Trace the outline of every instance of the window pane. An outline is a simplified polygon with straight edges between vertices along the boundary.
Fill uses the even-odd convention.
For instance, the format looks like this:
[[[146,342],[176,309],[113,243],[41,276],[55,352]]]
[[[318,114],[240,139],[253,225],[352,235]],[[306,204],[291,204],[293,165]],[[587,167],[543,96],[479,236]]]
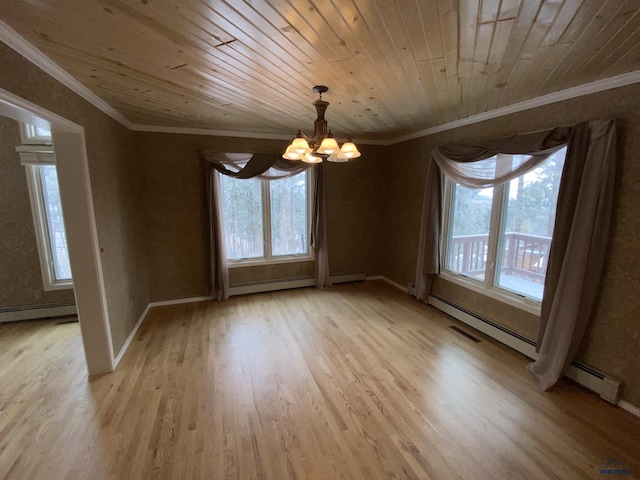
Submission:
[[[306,182],[307,176],[306,172],[295,176],[270,182],[271,226],[272,256],[304,254],[308,252],[307,225],[307,191]]]
[[[471,189],[453,183],[452,206],[450,214],[450,229],[448,243],[446,269],[482,280],[484,279],[487,254],[493,195],[493,188],[485,189]]]
[[[220,174],[221,194],[224,230],[227,254],[227,259],[259,258],[264,256],[263,228],[262,207],[261,182],[257,180],[236,179]]]
[[[56,281],[71,280],[71,271],[67,247],[59,189],[56,169],[55,165],[42,165],[39,167],[42,186],[42,191],[46,217],[50,247],[52,255],[55,278]]]
[[[496,282],[499,286],[541,301],[542,297],[549,250],[553,233],[559,184],[564,164],[566,149],[562,149],[553,155],[537,168],[513,180],[509,183],[505,192],[506,197],[505,210],[503,214],[503,232],[500,239],[499,249],[500,267],[496,273]]]

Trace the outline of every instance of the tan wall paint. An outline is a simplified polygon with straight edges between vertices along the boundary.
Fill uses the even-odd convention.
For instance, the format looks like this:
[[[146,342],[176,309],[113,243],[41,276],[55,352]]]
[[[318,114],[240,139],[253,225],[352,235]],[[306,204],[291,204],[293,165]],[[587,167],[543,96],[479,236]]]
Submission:
[[[207,219],[204,186],[204,164],[199,152],[204,149],[212,149],[224,152],[269,153],[280,154],[287,144],[283,141],[188,135],[172,135],[152,133],[137,133],[137,140],[144,165],[145,228],[148,233],[149,282],[151,301],[157,301],[202,296],[207,294]],[[384,149],[380,147],[363,146],[363,157],[346,164],[325,163],[325,186],[327,198],[328,236],[330,247],[330,265],[332,274],[362,270],[366,270],[373,275],[381,273],[381,263],[376,240],[380,235],[379,213],[382,209],[383,199],[380,186],[383,176],[379,173]],[[229,274],[233,284],[299,275],[297,271],[289,271],[290,267],[245,267]]]
[[[0,87],[74,122],[85,127],[86,141],[98,236],[102,249],[102,263],[114,352],[119,351],[148,302],[147,291],[146,257],[144,248],[140,204],[140,174],[132,133],[32,64],[5,45],[0,43],[0,57],[2,61],[0,72]]]
[[[74,302],[73,289],[46,291],[44,290],[31,208],[25,167],[20,164],[20,158],[14,147],[21,144],[19,125],[15,120],[0,116],[0,281],[0,308],[13,307],[25,307]]]
[[[389,235],[384,239],[386,258],[386,274],[396,282],[406,284],[414,280],[421,206],[430,148],[449,143],[470,143],[481,139],[502,137],[586,121],[597,118],[615,118],[618,122],[618,164],[615,199],[608,254],[600,292],[596,302],[595,313],[578,358],[586,363],[623,380],[627,384],[623,399],[635,405],[640,405],[640,363],[637,358],[640,347],[640,319],[638,315],[638,299],[640,295],[640,211],[637,200],[640,196],[640,85],[636,84],[522,112],[395,145],[389,150],[396,169],[390,180],[391,195],[386,214]],[[460,289],[441,279],[434,284],[434,290],[445,296],[453,297],[463,305],[502,323],[511,326],[531,337],[535,337],[531,329],[522,327],[523,322],[536,321],[530,315],[509,309],[500,310],[495,301],[469,291],[461,294]]]

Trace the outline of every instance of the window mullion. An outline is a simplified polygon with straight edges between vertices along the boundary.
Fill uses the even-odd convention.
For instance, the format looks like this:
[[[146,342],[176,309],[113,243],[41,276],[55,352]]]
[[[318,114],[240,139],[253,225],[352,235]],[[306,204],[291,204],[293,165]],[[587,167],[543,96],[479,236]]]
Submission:
[[[484,281],[485,287],[489,288],[493,286],[495,282],[495,274],[497,266],[499,237],[502,220],[505,189],[505,183],[494,187],[488,243],[488,247]]]
[[[271,230],[271,216],[270,193],[270,182],[266,180],[262,180],[263,213],[263,227],[264,255],[266,260],[272,259]]]

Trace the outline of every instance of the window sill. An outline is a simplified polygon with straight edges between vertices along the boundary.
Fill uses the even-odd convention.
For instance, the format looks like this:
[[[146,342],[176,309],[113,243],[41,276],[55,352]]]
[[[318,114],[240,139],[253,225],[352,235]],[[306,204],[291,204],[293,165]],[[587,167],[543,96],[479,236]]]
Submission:
[[[47,291],[64,290],[69,290],[74,288],[73,282],[67,282],[61,283],[63,282],[54,283],[52,284],[47,282],[43,287],[43,290]]]
[[[315,261],[313,255],[301,255],[299,256],[295,256],[281,257],[269,259],[258,259],[236,260],[228,260],[228,268],[235,268],[256,266],[273,265],[290,263],[309,262]]]
[[[438,277],[455,284],[462,286],[480,294],[509,305],[532,314],[539,316],[541,309],[541,303],[537,301],[508,291],[498,287],[486,288],[478,282],[465,276],[448,271],[439,273]]]

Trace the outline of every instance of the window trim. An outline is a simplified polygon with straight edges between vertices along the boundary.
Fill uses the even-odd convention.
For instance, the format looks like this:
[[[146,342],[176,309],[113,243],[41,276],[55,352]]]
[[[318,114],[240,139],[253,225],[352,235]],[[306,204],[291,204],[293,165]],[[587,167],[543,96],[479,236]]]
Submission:
[[[51,146],[36,146],[32,147],[20,146],[16,148],[21,158],[21,163],[25,168],[31,208],[43,285],[45,291],[73,289],[73,280],[57,280],[56,277],[45,206],[40,171],[39,167],[43,165],[56,165],[55,154]]]
[[[505,228],[505,206],[508,196],[506,192],[508,182],[494,186],[489,230],[487,260],[484,281],[447,269],[447,261],[451,224],[451,211],[454,200],[454,180],[443,175],[444,182],[443,189],[443,206],[442,210],[443,226],[441,234],[441,242],[442,246],[441,255],[441,271],[438,277],[469,289],[485,296],[512,306],[532,314],[540,315],[542,301],[512,291],[497,285],[496,272],[496,264],[500,255],[499,240]]]
[[[306,222],[307,242],[308,250],[306,254],[284,255],[272,256],[271,239],[271,218],[270,183],[277,180],[259,180],[261,184],[263,229],[264,257],[249,258],[241,259],[231,259],[227,258],[227,268],[235,268],[253,266],[270,265],[301,262],[315,261],[315,249],[311,248],[310,240],[313,206],[313,192],[312,188],[315,180],[314,173],[314,169],[310,168],[300,173],[306,175],[306,187],[307,209]]]

